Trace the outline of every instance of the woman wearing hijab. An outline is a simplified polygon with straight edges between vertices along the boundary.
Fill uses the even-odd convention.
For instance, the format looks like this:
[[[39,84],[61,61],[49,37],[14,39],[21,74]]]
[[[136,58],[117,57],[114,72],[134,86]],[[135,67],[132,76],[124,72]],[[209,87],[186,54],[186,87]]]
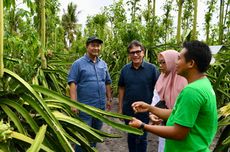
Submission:
[[[160,75],[156,83],[153,100],[152,101],[152,105],[157,107],[164,108],[172,109],[176,100],[177,97],[181,90],[187,85],[187,81],[184,77],[177,75],[176,70],[176,63],[178,59],[179,54],[180,53],[174,50],[168,50],[161,52],[158,56],[158,60],[160,67],[161,74]],[[164,138],[159,137],[159,139],[158,152],[163,152],[164,150]],[[150,113],[150,118],[153,122],[155,124],[159,124],[163,125],[165,124],[160,122],[163,122],[155,116],[151,114]]]

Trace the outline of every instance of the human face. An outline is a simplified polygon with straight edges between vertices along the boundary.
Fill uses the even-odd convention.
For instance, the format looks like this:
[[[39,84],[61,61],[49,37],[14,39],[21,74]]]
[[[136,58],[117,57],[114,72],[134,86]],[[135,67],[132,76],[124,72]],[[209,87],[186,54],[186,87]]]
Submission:
[[[95,41],[96,42],[92,42],[90,43],[86,46],[87,50],[87,53],[90,58],[94,58],[98,56],[101,49],[101,43],[99,43]]]
[[[190,62],[186,62],[185,55],[185,54],[187,50],[184,48],[183,48],[180,53],[178,57],[178,60],[176,64],[176,68],[177,74],[182,76],[187,77],[188,75],[188,70],[190,66]]]
[[[167,66],[164,58],[162,54],[159,54],[158,58],[158,62],[160,66],[160,70],[161,72],[166,74],[167,72]]]
[[[142,50],[140,46],[133,46],[129,51],[129,56],[132,61],[134,65],[141,65],[141,64],[143,60],[144,55],[144,51]]]

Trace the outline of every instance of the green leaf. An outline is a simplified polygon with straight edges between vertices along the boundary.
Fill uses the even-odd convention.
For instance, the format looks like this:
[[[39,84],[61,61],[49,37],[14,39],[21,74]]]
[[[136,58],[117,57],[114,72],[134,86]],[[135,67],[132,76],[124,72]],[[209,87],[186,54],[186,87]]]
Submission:
[[[52,68],[50,69],[43,69],[44,72],[49,73],[60,73],[64,75],[64,77],[67,77],[68,75],[65,71],[59,70],[56,69],[56,68],[49,65],[48,64],[49,68]],[[71,64],[72,64],[72,63],[71,62]]]
[[[34,119],[33,119],[28,111],[21,105],[15,101],[14,101],[7,99],[1,99],[0,105],[3,105],[4,104],[9,106],[13,108],[24,117],[25,121],[28,123],[35,133],[37,133],[39,130],[39,128],[37,124]],[[47,139],[46,138],[44,142],[47,146],[48,144],[49,143]]]
[[[88,105],[85,105],[85,107],[90,108],[88,109],[92,109],[91,110],[104,115],[116,118],[124,119],[128,120],[132,120],[132,117],[130,116],[124,115],[117,113],[107,111],[96,108]]]
[[[68,127],[66,129],[68,130],[73,134],[74,138],[78,140],[81,146],[85,148],[84,149],[88,152],[97,152],[97,150],[95,148],[91,147],[89,142],[80,134],[79,133],[79,132],[72,129]]]
[[[220,120],[218,123],[219,126],[225,126],[230,125],[230,116],[226,117]]]
[[[13,131],[11,135],[12,137],[13,138],[23,141],[27,143],[31,144],[35,141],[29,137],[24,135],[20,133],[18,133],[14,131]],[[41,149],[47,152],[55,152],[46,146],[42,144],[41,147]]]
[[[123,136],[116,134],[111,134],[104,132],[103,131],[92,128],[91,129],[98,134],[103,137],[116,138],[120,138]]]
[[[52,73],[50,74],[48,74],[51,79],[53,83],[51,83],[55,86],[55,90],[56,89],[58,93],[62,94],[62,92],[58,84],[59,84],[54,74]]]
[[[42,69],[39,69],[39,78],[40,78],[42,83],[45,88],[48,88],[48,84],[46,80],[46,78]]]
[[[75,118],[70,117],[63,114],[57,111],[53,112],[53,113],[58,120],[61,121],[65,122],[69,124],[71,124],[79,128],[83,131],[87,132],[93,136],[93,137],[102,142],[103,140],[103,138],[101,137],[93,131],[90,129],[93,128],[89,126],[85,123]]]
[[[1,104],[1,106],[4,111],[11,119],[14,123],[20,133],[26,134],[26,130],[25,132],[24,128],[19,119],[17,115],[16,117],[16,115],[8,106],[4,105]]]
[[[37,133],[39,129],[38,125],[37,124],[26,109],[16,102],[13,101],[8,99],[1,99],[0,105],[3,105],[4,104],[12,107],[24,117],[26,121],[31,127],[35,133]]]
[[[40,127],[39,131],[36,135],[36,137],[30,148],[26,151],[28,152],[39,152],[40,149],[45,136],[45,132],[46,132],[47,125],[42,125],[42,127]]]
[[[144,134],[142,133],[144,132],[140,130],[129,126],[127,125],[116,123],[104,117],[103,116],[102,114],[98,114],[98,113],[89,109],[87,105],[74,101],[64,96],[60,95],[53,91],[47,89],[40,86],[33,85],[32,87],[37,91],[42,93],[48,96],[58,100],[70,106],[70,107],[74,107],[80,110],[81,111],[86,113],[106,123],[111,126],[120,130],[135,134],[140,135]]]
[[[226,138],[223,142],[224,145],[230,144],[230,136]]]
[[[223,94],[228,98],[230,99],[230,95],[223,90],[219,88],[217,90]]]
[[[225,69],[221,71],[221,72],[218,77],[216,81],[216,83],[214,83],[213,88],[217,90],[219,88],[220,84],[224,77],[225,75],[226,77],[226,75],[230,70],[230,64],[229,64],[227,65],[226,65]]]
[[[24,94],[24,96],[22,98],[24,97],[29,104],[40,114],[49,125],[58,137],[59,141],[64,149],[67,151],[73,151],[73,149],[69,142],[65,136],[64,134],[65,132],[60,124],[57,120],[53,115],[50,110],[45,103],[45,102],[35,91],[31,86],[20,77],[18,75],[7,69],[4,69],[5,74],[6,74],[15,79],[23,86],[27,89],[27,90],[34,98],[31,97],[26,94]]]

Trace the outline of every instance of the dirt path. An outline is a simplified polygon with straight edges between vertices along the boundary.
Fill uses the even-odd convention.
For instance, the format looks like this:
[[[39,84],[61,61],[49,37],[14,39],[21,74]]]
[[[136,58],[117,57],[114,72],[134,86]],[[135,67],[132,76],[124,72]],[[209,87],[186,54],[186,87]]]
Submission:
[[[104,124],[102,128],[102,130],[108,133],[117,134],[121,135],[123,137],[121,138],[105,139],[105,141],[106,142],[97,144],[97,148],[99,152],[128,152],[127,139],[127,133],[123,132],[113,128],[112,127],[105,124]],[[157,136],[154,135],[150,133],[148,135],[148,152],[157,152],[158,141]],[[114,112],[118,112],[117,111],[118,104],[117,99],[114,99],[111,112],[112,111]],[[116,122],[120,122],[120,120],[119,119],[115,119],[111,118]]]

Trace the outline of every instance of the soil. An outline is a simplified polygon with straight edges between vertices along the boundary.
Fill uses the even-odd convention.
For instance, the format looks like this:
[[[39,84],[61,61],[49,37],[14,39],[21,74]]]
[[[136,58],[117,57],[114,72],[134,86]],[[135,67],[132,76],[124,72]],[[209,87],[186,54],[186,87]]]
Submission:
[[[97,146],[98,152],[128,152],[127,137],[127,133],[113,128],[104,123],[102,129],[102,131],[104,131],[108,133],[117,134],[121,135],[123,137],[121,138],[106,138],[104,142],[105,143],[98,143]],[[148,143],[147,152],[157,152],[158,142],[158,138],[156,135],[149,133],[148,134]],[[113,103],[111,111],[113,112],[117,112],[118,103],[117,98],[114,98],[113,101]],[[113,121],[121,123],[122,122],[118,119],[112,118],[110,119],[113,120]]]
[[[122,136],[122,138],[106,138],[104,142],[102,143],[98,143],[97,146],[98,152],[128,152],[127,137],[127,133],[113,128],[104,123],[102,129],[102,131],[113,134],[118,134]],[[151,133],[148,133],[148,141],[147,152],[157,152],[158,144],[158,136],[155,135]],[[112,107],[111,111],[113,112],[117,112],[118,103],[117,98],[114,98]],[[217,133],[216,137],[213,142],[210,148],[211,152],[213,150],[219,137],[220,133]],[[122,122],[118,119],[112,118],[110,118],[116,122]]]

